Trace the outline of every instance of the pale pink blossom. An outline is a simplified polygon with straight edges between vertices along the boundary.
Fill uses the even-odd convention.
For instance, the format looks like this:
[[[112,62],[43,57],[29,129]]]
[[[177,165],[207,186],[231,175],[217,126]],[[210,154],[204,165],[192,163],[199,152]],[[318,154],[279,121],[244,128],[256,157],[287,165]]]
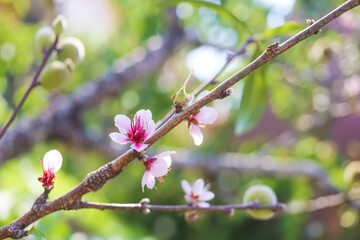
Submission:
[[[43,172],[43,176],[38,178],[38,180],[42,183],[44,187],[50,187],[54,185],[54,182],[55,174],[61,167],[63,159],[61,153],[57,150],[50,150],[44,155],[43,160],[41,163]]]
[[[181,185],[185,193],[185,199],[188,203],[188,204],[192,206],[204,207],[208,207],[211,205],[205,201],[207,201],[212,200],[215,196],[214,192],[208,191],[209,185],[208,183],[205,187],[204,182],[204,180],[200,178],[196,180],[193,184],[194,185],[190,185],[188,181],[184,180],[181,181]]]
[[[203,135],[200,128],[213,123],[217,118],[217,113],[215,109],[211,107],[203,106],[199,111],[194,114],[190,116],[187,122],[191,137],[192,137],[196,146],[200,145],[203,141]],[[204,92],[200,93],[196,100],[198,100],[205,96],[208,92],[209,91],[202,91]]]
[[[142,186],[142,191],[144,191],[144,187],[145,185],[150,189],[156,188],[155,185],[155,178],[162,182],[165,180],[162,177],[166,175],[170,169],[171,163],[171,159],[170,155],[177,153],[174,151],[167,151],[162,153],[161,153],[151,158],[147,158],[144,162],[145,168],[146,166],[145,172],[143,176],[141,184]]]
[[[119,133],[117,132],[110,133],[110,138],[115,142],[119,144],[125,144],[129,142],[132,142],[131,148],[139,152],[143,151],[149,145],[144,143],[155,131],[155,124],[152,118],[152,114],[150,110],[145,110],[143,109],[136,112],[135,116],[131,119],[125,115],[120,114],[115,116],[115,126],[119,129]]]

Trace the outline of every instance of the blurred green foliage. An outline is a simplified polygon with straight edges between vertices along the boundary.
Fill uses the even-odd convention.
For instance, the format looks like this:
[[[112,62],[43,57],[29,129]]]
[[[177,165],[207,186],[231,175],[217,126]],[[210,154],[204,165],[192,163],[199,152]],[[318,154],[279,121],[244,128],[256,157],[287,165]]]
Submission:
[[[246,78],[244,83],[234,86],[234,94],[229,98],[213,103],[219,111],[219,120],[204,131],[205,141],[200,147],[195,147],[185,124],[181,124],[151,148],[152,152],[182,148],[209,156],[223,152],[235,152],[248,153],[261,152],[278,158],[280,162],[288,163],[293,159],[314,161],[328,173],[331,183],[343,190],[347,188],[342,176],[345,163],[360,158],[359,151],[355,151],[360,136],[337,136],[335,126],[337,104],[359,105],[357,96],[347,92],[343,85],[353,76],[359,76],[359,54],[360,16],[358,8],[333,23],[319,34],[301,43]],[[230,51],[236,51],[252,36],[258,42],[248,47],[246,53],[229,66],[219,77],[219,81],[224,80],[253,60],[271,43],[277,40],[283,41],[306,26],[305,19],[311,18],[317,19],[343,2],[339,0],[323,1],[297,0],[286,15],[276,14],[287,22],[283,26],[268,27],[270,14],[276,10],[259,0],[227,0],[204,2],[200,1],[155,1],[110,0],[101,2],[97,19],[100,28],[109,29],[101,41],[89,33],[97,29],[95,24],[82,31],[71,27],[77,18],[70,18],[68,35],[76,36],[83,41],[86,49],[85,60],[76,69],[70,82],[60,94],[72,94],[76,88],[89,81],[100,79],[108,73],[119,59],[126,58],[134,51],[142,52],[151,37],[164,35],[168,26],[166,11],[168,5],[176,6],[181,25],[187,30],[197,33],[203,42]],[[264,222],[251,219],[243,212],[238,210],[232,218],[216,213],[208,213],[192,224],[185,222],[183,213],[168,213],[156,212],[146,215],[136,212],[124,212],[88,210],[55,213],[45,217],[36,224],[36,238],[61,239],[295,239],[359,239],[358,212],[344,208],[332,208],[313,213],[285,214]],[[157,183],[158,189],[141,191],[140,184],[144,168],[140,161],[134,161],[116,178],[106,184],[102,190],[86,195],[84,200],[103,202],[127,203],[136,202],[147,196],[153,204],[185,204],[180,182],[183,178],[192,181],[201,177],[211,184],[211,189],[217,195],[211,204],[239,204],[246,188],[254,184],[265,184],[273,188],[281,202],[305,201],[322,195],[323,191],[306,177],[257,176],[237,173],[230,170],[219,170],[219,174],[211,174],[201,169],[171,170],[164,183]],[[0,0],[0,121],[3,125],[26,90],[42,57],[35,47],[34,37],[39,27],[50,23],[57,13],[78,14],[86,20],[86,11],[65,12],[67,3],[57,4],[49,0],[20,0],[12,1]],[[48,150],[56,148],[64,155],[63,168],[57,174],[55,187],[50,196],[51,200],[74,187],[89,173],[110,160],[91,149],[76,149],[63,142],[54,141],[39,144],[28,153],[6,162],[0,169],[0,227],[25,213],[43,189],[37,179],[42,172],[39,161]],[[151,109],[155,120],[160,120],[172,106],[171,96],[183,82],[191,68],[198,67],[187,65],[186,56],[196,47],[191,45],[178,50],[169,58],[161,69],[143,79],[134,79],[120,91],[118,96],[104,101],[95,109],[87,111],[83,118],[84,127],[95,134],[107,134],[115,130],[112,119],[117,113],[132,115],[139,109]],[[31,94],[16,119],[36,117],[47,109],[52,95],[38,87]],[[194,89],[200,82],[195,74],[189,85],[189,90]],[[106,26],[102,18],[109,19],[111,26]],[[289,132],[292,137],[283,139]]]

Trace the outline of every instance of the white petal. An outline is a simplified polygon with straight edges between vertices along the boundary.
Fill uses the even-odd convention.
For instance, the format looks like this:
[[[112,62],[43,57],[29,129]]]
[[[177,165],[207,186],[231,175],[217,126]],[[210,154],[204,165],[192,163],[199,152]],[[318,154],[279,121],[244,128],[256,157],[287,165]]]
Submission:
[[[208,90],[204,90],[206,91],[203,91],[197,96],[196,101],[200,100],[201,99],[210,92]]]
[[[58,171],[61,167],[63,159],[61,153],[57,150],[50,150],[44,155],[43,160],[43,166],[45,170],[49,170],[52,169],[54,173]]]
[[[210,204],[206,202],[198,202],[197,205],[198,207],[202,207],[205,208],[210,207]]]
[[[190,197],[191,196],[187,194],[185,195],[184,196],[184,197],[187,203],[194,203],[194,199]]]
[[[165,175],[168,171],[168,167],[167,162],[162,159],[157,159],[159,160],[156,160],[152,163],[150,171],[151,174],[156,177],[161,177]]]
[[[170,167],[172,162],[171,159],[170,155],[173,154],[177,153],[174,151],[167,151],[162,153],[161,153],[155,156],[154,157],[154,158],[161,159],[162,159],[167,162],[168,167]]]
[[[212,124],[217,118],[217,113],[215,109],[211,107],[205,107],[207,106],[203,107],[200,110],[194,117],[200,124]]]
[[[145,140],[146,139],[152,136],[155,131],[155,123],[152,119],[151,121],[147,122],[147,126],[144,136]]]
[[[119,132],[126,135],[130,130],[131,120],[125,115],[119,114],[117,115],[116,115],[114,120],[115,124],[115,125],[119,130]]]
[[[215,196],[215,194],[213,192],[209,191],[204,191],[199,197],[199,201],[208,201],[214,198]]]
[[[150,172],[146,170],[143,176],[141,184],[142,184],[142,190],[144,193],[144,187],[146,184],[149,189],[150,189],[154,188],[155,184],[155,178]]]
[[[115,142],[119,144],[126,144],[126,143],[131,141],[128,137],[120,133],[114,132],[109,134],[110,138]]]
[[[190,195],[192,190],[192,189],[188,181],[184,180],[182,180],[181,183],[182,188],[184,192],[188,195]]]
[[[193,191],[194,195],[198,195],[197,196],[201,195],[202,191],[203,193],[204,187],[204,180],[200,178],[201,179],[198,179],[194,182],[193,187]]]
[[[189,127],[190,133],[190,134],[192,137],[194,141],[194,144],[198,146],[203,142],[203,135],[200,129],[197,125],[193,124],[190,124],[190,129]]]
[[[136,116],[141,118],[144,122],[145,123],[149,123],[152,119],[152,114],[150,110],[146,110],[143,109],[139,110],[138,110],[135,115]]]

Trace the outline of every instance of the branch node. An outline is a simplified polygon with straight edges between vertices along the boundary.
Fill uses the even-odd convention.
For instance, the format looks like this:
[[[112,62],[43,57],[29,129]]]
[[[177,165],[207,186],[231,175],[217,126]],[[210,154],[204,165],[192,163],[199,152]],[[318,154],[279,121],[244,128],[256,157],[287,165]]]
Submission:
[[[225,209],[224,212],[228,217],[230,217],[234,216],[235,212],[236,211],[232,208],[230,209]]]
[[[33,208],[36,208],[36,204],[37,205],[45,203],[51,190],[52,190],[54,186],[49,186],[51,187],[44,187],[44,192],[38,197],[34,203]]]
[[[266,50],[266,54],[271,55],[273,55],[279,46],[280,42],[278,41],[275,42],[268,46]]]
[[[229,96],[233,93],[233,89],[232,88],[229,88],[225,89],[222,93],[221,91],[220,98],[221,99],[222,99]]]
[[[96,171],[94,171],[87,175],[86,179],[85,180],[85,184],[88,191],[96,191],[100,189],[106,182],[107,180],[112,178],[116,176],[116,172],[113,170],[112,165],[110,162],[103,167]]]
[[[306,22],[308,26],[310,26],[314,24],[315,22],[315,20],[313,19],[307,19]],[[314,35],[318,34],[321,30],[322,29],[320,29],[316,31],[315,30]]]
[[[150,204],[150,199],[148,198],[143,198],[143,199],[139,201],[141,202],[139,202],[141,206],[141,212],[144,214],[150,214],[151,210],[148,207],[149,202]]]
[[[13,226],[9,226],[8,228],[9,234],[10,232],[10,237],[14,239],[19,239],[25,237],[29,235],[28,231],[24,231],[23,229]]]

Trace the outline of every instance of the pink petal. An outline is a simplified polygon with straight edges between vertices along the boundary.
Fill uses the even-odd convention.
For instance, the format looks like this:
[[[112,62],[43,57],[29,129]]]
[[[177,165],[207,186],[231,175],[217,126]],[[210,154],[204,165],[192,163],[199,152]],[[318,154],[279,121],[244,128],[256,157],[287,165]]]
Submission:
[[[139,117],[143,120],[145,124],[150,122],[152,119],[152,114],[150,110],[146,110],[143,109],[139,110],[138,110],[135,115],[135,116]]]
[[[54,173],[58,171],[61,167],[63,159],[61,153],[57,150],[50,150],[44,155],[43,160],[43,168],[48,171],[48,170],[52,169],[52,170]]]
[[[126,144],[126,143],[131,141],[131,139],[130,139],[126,136],[120,133],[114,132],[109,134],[110,138],[115,142],[119,144]]]
[[[199,207],[206,208],[210,207],[210,204],[206,202],[198,202],[197,205]]]
[[[155,178],[150,172],[146,170],[143,176],[141,184],[142,184],[142,190],[144,193],[144,187],[146,184],[149,189],[150,189],[154,188],[155,184]]]
[[[168,167],[167,162],[162,159],[157,159],[159,160],[156,160],[152,163],[150,171],[151,174],[156,177],[160,177],[166,175],[168,171]]]
[[[161,153],[155,156],[154,157],[154,158],[161,159],[162,159],[167,162],[169,168],[171,165],[171,159],[170,155],[173,154],[177,153],[174,151],[167,151],[162,153]]]
[[[147,147],[148,147],[148,144],[139,143],[135,143],[131,145],[131,148],[137,151],[137,152],[141,152],[142,151]]]
[[[212,124],[217,118],[217,113],[215,109],[211,107],[205,107],[207,106],[203,107],[200,110],[194,117],[200,124]]]
[[[197,196],[201,195],[202,191],[203,193],[204,184],[204,180],[200,178],[201,179],[198,179],[194,182],[193,187],[193,194],[195,195],[199,195]]]
[[[189,127],[191,137],[193,138],[194,142],[195,145],[200,146],[203,141],[203,135],[200,129],[197,125],[193,124],[190,124],[190,129]]]
[[[210,191],[206,191],[202,193],[199,197],[199,201],[208,201],[214,198],[215,196],[216,195],[212,192]]]
[[[181,183],[182,188],[184,192],[188,195],[190,195],[192,190],[192,189],[188,181],[184,180],[182,180]],[[186,194],[185,197],[186,199]]]
[[[150,122],[147,122],[147,126],[144,136],[145,140],[146,139],[151,136],[152,136],[155,131],[155,123],[152,119]]]
[[[200,100],[201,99],[210,92],[208,90],[204,90],[206,91],[203,91],[197,96],[196,101]]]
[[[125,135],[129,132],[130,132],[130,128],[131,120],[125,115],[119,114],[117,115],[116,115],[114,120],[115,124],[115,125],[119,130],[119,132]]]

